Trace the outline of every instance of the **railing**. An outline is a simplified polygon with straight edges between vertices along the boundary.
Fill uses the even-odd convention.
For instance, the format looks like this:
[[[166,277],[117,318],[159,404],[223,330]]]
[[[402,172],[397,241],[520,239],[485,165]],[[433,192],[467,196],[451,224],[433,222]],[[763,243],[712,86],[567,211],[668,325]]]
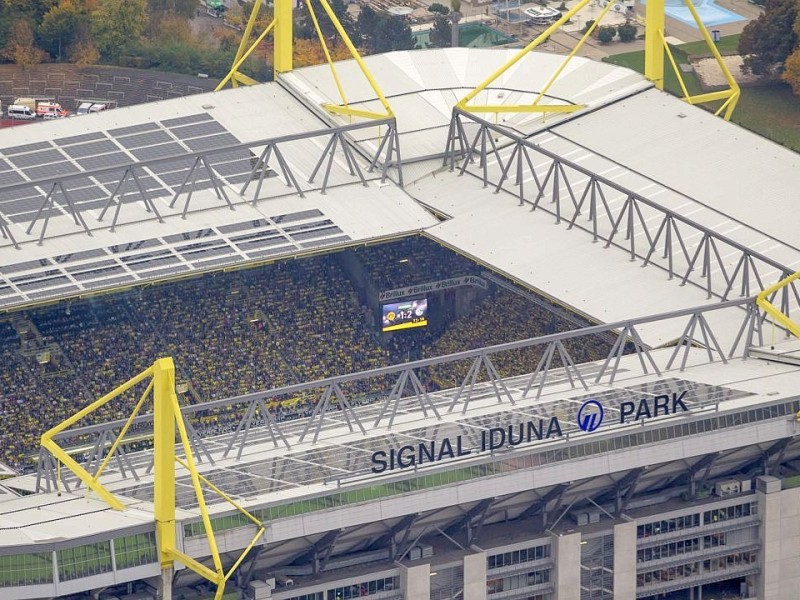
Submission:
[[[776,281],[786,278],[796,271],[724,235],[617,183],[613,180],[559,155],[506,128],[459,109],[454,109],[447,140],[444,163],[460,175],[468,173],[480,179],[484,188],[493,186],[495,193],[503,191],[516,197],[520,206],[549,213],[555,217],[555,223],[590,233],[594,241],[626,250],[631,261],[641,261],[643,266],[653,265],[665,271],[670,279],[677,279],[681,285],[692,283],[703,288],[709,298],[716,297],[723,301],[736,297],[749,297]],[[789,281],[785,287],[771,290],[768,300],[777,304],[787,317],[800,308],[800,292],[795,281]],[[470,138],[467,132],[468,127],[475,134]]]
[[[355,408],[363,397],[377,398],[377,413],[371,427],[392,427],[402,400],[405,406],[418,406],[425,416],[441,419],[440,410],[466,412],[477,395],[487,393],[499,403],[514,404],[519,396],[539,398],[549,383],[563,383],[586,391],[596,384],[612,384],[620,371],[620,360],[625,353],[635,355],[642,372],[661,375],[664,370],[685,370],[692,345],[701,343],[707,361],[725,363],[734,356],[747,358],[750,346],[764,343],[762,321],[753,299],[742,299],[596,326],[309,382],[183,407],[181,411],[192,450],[199,462],[207,460],[214,465],[215,453],[210,450],[199,427],[203,415],[212,414],[224,420],[231,434],[224,450],[216,451],[216,457],[240,456],[256,428],[262,437],[265,431],[274,446],[290,448],[288,429],[302,442],[309,436],[316,442],[328,414],[341,413],[351,432],[368,433],[363,422],[363,413]],[[64,447],[82,445],[71,454],[82,454],[89,471],[105,459],[109,445],[123,425],[123,420],[72,429],[53,437]],[[131,454],[130,448],[146,439],[152,428],[152,415],[138,415],[130,422],[131,437],[119,444],[113,458],[122,476],[137,479],[152,468],[152,457],[147,453]],[[637,330],[643,325],[666,320],[675,321],[677,341],[671,352],[654,354],[643,342]],[[706,316],[717,311],[732,313],[741,323],[729,349],[722,348]],[[304,420],[281,422],[274,405],[285,400],[306,402],[310,415]],[[56,465],[48,453],[40,453],[37,488],[49,490],[56,485]],[[433,402],[433,374],[444,369],[457,379],[451,390]],[[580,364],[572,356],[577,351],[584,351],[592,342],[596,345],[593,365]],[[509,354],[521,357],[514,370],[502,370],[498,367]],[[506,380],[508,376],[523,376],[512,395]],[[616,334],[616,343],[608,345],[600,336],[611,333]]]
[[[65,174],[0,186],[0,199],[10,199],[29,196],[44,198],[35,215],[27,225],[26,233],[30,235],[41,218],[38,243],[43,244],[51,215],[63,211],[90,236],[93,229],[106,226],[113,232],[118,223],[122,205],[141,201],[145,211],[160,222],[164,219],[142,180],[160,180],[154,169],[172,166],[185,175],[180,186],[162,185],[172,195],[167,208],[174,209],[180,197],[184,199],[178,214],[185,217],[189,210],[191,200],[201,181],[209,181],[216,198],[233,210],[234,205],[225,189],[233,186],[219,170],[215,160],[233,152],[246,151],[252,167],[247,179],[242,185],[238,195],[245,198],[251,183],[257,182],[248,200],[255,204],[259,198],[265,178],[278,174],[284,184],[303,198],[305,192],[315,189],[325,194],[329,186],[333,169],[344,171],[348,177],[367,186],[364,171],[372,172],[379,168],[382,183],[387,179],[390,166],[396,170],[398,181],[402,186],[402,163],[400,157],[399,138],[394,117],[263,139],[252,142],[230,144],[203,151],[181,153],[165,157],[116,163],[111,166],[75,172],[76,168],[64,169]],[[84,185],[89,180],[102,180],[109,175],[120,175],[118,181],[101,186],[109,192],[102,209],[96,218],[97,225],[90,226],[85,217],[85,212],[74,202],[72,184]],[[313,169],[306,179],[306,185],[299,184],[300,172],[285,159],[286,147],[295,142],[316,138],[328,138]],[[376,152],[362,168],[357,157],[357,149],[347,136],[364,128],[377,128],[381,131]],[[1,211],[4,203],[0,200],[0,234],[19,249],[19,243],[8,224],[11,219]],[[102,223],[111,206],[115,206],[110,223]],[[310,185],[321,175],[322,183]]]

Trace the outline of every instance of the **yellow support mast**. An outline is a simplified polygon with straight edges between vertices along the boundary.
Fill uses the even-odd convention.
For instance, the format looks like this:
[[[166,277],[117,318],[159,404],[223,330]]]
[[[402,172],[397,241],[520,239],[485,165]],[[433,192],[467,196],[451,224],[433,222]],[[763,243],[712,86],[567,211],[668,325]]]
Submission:
[[[380,119],[393,118],[394,114],[386,98],[335,14],[327,0],[304,0],[306,4],[324,54],[331,69],[341,100],[341,104],[323,104],[324,108],[334,114],[371,119]],[[261,8],[261,1],[255,1],[232,66],[229,72],[217,85],[216,90],[220,90],[230,83],[234,88],[241,84],[251,85],[258,82],[240,72],[241,66],[268,34],[272,31],[274,38],[273,70],[276,75],[293,71],[293,16],[292,12],[293,0],[275,0],[273,19],[251,44],[250,40]],[[384,112],[373,111],[353,108],[349,106],[341,80],[338,75],[324,36],[321,31],[316,13],[313,6],[313,1],[317,2],[330,19],[339,36],[375,94]]]
[[[645,77],[654,83],[657,89],[664,90],[664,53],[668,56],[682,89],[686,101],[693,104],[724,100],[715,115],[724,114],[724,119],[729,120],[740,95],[740,89],[710,37],[691,0],[684,0],[711,52],[723,73],[729,88],[725,90],[692,96],[688,92],[677,65],[665,40],[665,0],[647,0],[645,20]],[[567,12],[457,103],[457,108],[470,113],[547,113],[552,112],[569,113],[583,109],[583,105],[563,103],[551,104],[540,104],[544,97],[569,62],[577,53],[608,11],[613,2],[609,2],[590,28],[586,31],[533,101],[529,104],[507,105],[496,105],[474,102],[477,96],[485,91],[523,57],[543,43],[564,24],[586,6],[591,0],[581,0]]]
[[[680,86],[685,101],[690,104],[701,104],[723,100],[724,101],[716,111],[715,116],[722,114],[726,121],[730,119],[741,94],[740,88],[724,61],[691,0],[683,0],[693,18],[704,40],[725,78],[728,88],[723,90],[695,95],[689,93],[678,65],[666,40],[665,25],[665,0],[647,0],[645,25],[645,77],[654,83],[658,89],[664,90],[664,54],[666,54]]]
[[[226,583],[264,533],[264,525],[254,516],[206,479],[197,469],[175,390],[175,370],[172,358],[163,358],[156,361],[152,366],[42,435],[41,445],[76,475],[86,486],[114,509],[125,510],[125,505],[99,482],[99,478],[124,438],[148,396],[153,396],[154,490],[154,516],[162,575],[163,599],[170,600],[174,564],[176,560],[217,586],[215,600],[220,600],[224,594]],[[149,383],[94,476],[90,474],[56,443],[55,437],[85,417],[148,378]],[[177,548],[176,525],[175,466],[176,462],[190,473],[201,518],[205,529],[213,567],[209,568]],[[202,487],[210,489],[237,510],[255,525],[256,533],[247,547],[228,570],[224,571]],[[186,459],[176,456],[175,448],[176,430]]]

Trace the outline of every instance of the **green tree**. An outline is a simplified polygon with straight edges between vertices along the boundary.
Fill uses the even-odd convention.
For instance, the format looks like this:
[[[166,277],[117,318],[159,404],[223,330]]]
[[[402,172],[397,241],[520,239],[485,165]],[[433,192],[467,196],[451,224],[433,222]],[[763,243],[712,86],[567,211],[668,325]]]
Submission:
[[[62,0],[59,4],[50,9],[44,16],[39,29],[39,36],[45,49],[53,56],[60,60],[68,47],[80,38],[84,37],[89,26],[89,14],[71,0]]]
[[[151,14],[174,14],[188,19],[194,17],[199,6],[199,0],[148,0],[148,7]]]
[[[601,43],[606,44],[610,43],[616,35],[616,31],[615,27],[611,26],[601,26],[598,30],[598,38]]]
[[[440,48],[449,47],[451,43],[451,38],[452,34],[451,29],[451,25],[448,18],[440,14],[435,17],[430,33],[429,47]]]
[[[347,11],[347,6],[343,0],[328,0],[332,11],[350,39],[358,44],[358,27]],[[296,12],[296,35],[301,38],[314,39],[318,38],[312,18],[304,1]],[[330,17],[320,4],[316,3],[313,8],[323,36],[328,40],[338,39],[339,35]]]
[[[783,80],[791,86],[794,94],[800,96],[800,48],[798,48],[789,56],[785,62],[782,76]]]
[[[629,42],[633,41],[636,37],[637,31],[637,27],[630,23],[625,23],[617,27],[617,34],[619,35],[620,41],[625,42]]]
[[[382,43],[378,44],[378,52],[386,52],[396,50],[406,50],[415,48],[416,44],[409,24],[404,17],[398,16],[390,16],[382,19],[380,30],[380,35]]]
[[[108,59],[115,60],[120,56],[124,49],[136,44],[147,23],[147,7],[146,0],[103,0],[98,10],[92,14],[92,28],[95,41],[102,55]]]
[[[41,63],[45,56],[45,53],[35,45],[33,33],[31,26],[26,19],[18,19],[12,24],[7,43],[2,52],[2,56],[6,59],[18,65],[26,67]]]
[[[377,40],[375,34],[380,26],[381,19],[374,9],[367,5],[363,5],[359,14],[357,22],[357,27],[359,34],[359,40],[356,44],[366,49],[367,53],[371,54],[376,52],[375,45]]]
[[[433,2],[428,8],[429,12],[437,13],[441,15],[446,15],[450,12],[449,8],[442,4],[437,2]]]
[[[746,25],[739,39],[739,51],[744,57],[743,69],[749,71],[758,76],[765,76],[781,70],[784,63],[798,45],[798,33],[793,27],[798,16],[797,0],[767,0],[764,6],[764,10],[757,20],[752,21]]]

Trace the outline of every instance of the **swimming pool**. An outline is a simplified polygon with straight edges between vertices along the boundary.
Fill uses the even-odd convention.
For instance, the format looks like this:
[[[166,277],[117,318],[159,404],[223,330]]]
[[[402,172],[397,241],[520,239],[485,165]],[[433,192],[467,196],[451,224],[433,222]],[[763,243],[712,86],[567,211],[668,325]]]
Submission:
[[[481,23],[468,23],[459,25],[459,41],[461,47],[479,48],[496,46],[506,44],[515,41],[515,38],[509,36],[499,31]],[[417,47],[424,48],[428,45],[430,38],[430,30],[423,30],[413,34],[415,38]]]
[[[694,5],[701,20],[706,27],[720,25],[745,20],[745,17],[727,9],[717,5],[715,0],[694,0]],[[669,16],[682,22],[698,28],[689,10],[682,0],[666,0],[665,13]],[[646,4],[646,0],[641,0],[642,4]]]

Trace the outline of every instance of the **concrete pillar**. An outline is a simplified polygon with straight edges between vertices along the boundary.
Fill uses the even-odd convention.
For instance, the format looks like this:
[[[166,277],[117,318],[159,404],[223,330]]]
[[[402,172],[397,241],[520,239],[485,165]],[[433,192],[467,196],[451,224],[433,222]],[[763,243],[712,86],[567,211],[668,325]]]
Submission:
[[[800,488],[781,490],[781,483],[779,479],[769,476],[764,476],[757,479],[758,510],[761,521],[760,531],[761,553],[761,574],[756,580],[756,596],[761,600],[796,600],[800,582],[800,507]]]
[[[463,563],[464,580],[463,595],[463,600],[486,600],[487,594],[487,587],[486,583],[487,575],[487,561],[486,552],[477,552],[473,554],[464,556]]]
[[[430,600],[430,564],[427,563],[408,567],[401,564],[400,568],[401,589],[404,591],[404,600]]]
[[[162,568],[157,592],[159,600],[172,600],[172,583],[174,576],[174,567],[167,568]]]
[[[636,575],[637,559],[636,535],[637,525],[632,521],[618,524],[614,526],[614,538],[613,589],[615,598],[636,598]]]
[[[555,589],[554,600],[580,600],[581,596],[580,584],[581,580],[581,534],[577,532],[572,534],[558,535],[554,534],[551,536],[552,552],[555,564],[554,574],[555,580]]]

